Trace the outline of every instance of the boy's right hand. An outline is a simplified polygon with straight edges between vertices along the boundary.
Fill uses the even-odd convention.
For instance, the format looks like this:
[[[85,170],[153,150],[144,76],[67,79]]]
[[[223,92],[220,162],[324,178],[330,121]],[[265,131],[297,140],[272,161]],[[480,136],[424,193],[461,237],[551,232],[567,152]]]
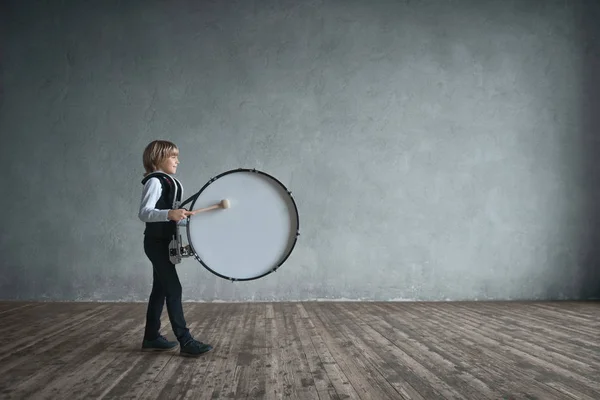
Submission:
[[[173,210],[169,210],[168,215],[168,219],[174,221],[179,221],[184,219],[191,215],[193,215],[193,213],[187,210],[183,209],[177,209]]]

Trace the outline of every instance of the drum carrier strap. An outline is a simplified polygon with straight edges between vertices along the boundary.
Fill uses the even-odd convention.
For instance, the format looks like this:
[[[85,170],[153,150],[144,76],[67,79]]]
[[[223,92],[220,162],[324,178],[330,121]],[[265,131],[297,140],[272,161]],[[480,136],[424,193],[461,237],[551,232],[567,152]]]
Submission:
[[[182,186],[180,182],[175,178],[163,172],[159,171],[156,171],[149,174],[142,180],[142,184],[145,184],[149,179],[153,178],[157,178],[168,185],[169,189],[168,196],[169,194],[168,201],[171,205],[172,209],[176,209],[180,207],[178,203],[181,201],[182,190]]]

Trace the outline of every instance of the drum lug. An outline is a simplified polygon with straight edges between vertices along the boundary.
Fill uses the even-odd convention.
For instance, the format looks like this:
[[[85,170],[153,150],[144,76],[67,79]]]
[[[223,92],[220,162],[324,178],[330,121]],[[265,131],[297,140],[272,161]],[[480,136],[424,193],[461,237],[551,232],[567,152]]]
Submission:
[[[186,245],[181,248],[181,253],[182,257],[190,257],[192,254],[191,247],[190,245]]]
[[[174,237],[171,241],[169,245],[169,258],[171,262],[172,263],[176,265],[177,264],[181,263],[182,260],[181,253],[179,246],[179,242]]]
[[[181,245],[182,241],[180,235],[178,235],[179,239],[174,236],[169,245],[169,256],[170,260],[173,264],[177,264],[181,263],[183,258],[190,257],[193,253],[189,244],[185,246]]]

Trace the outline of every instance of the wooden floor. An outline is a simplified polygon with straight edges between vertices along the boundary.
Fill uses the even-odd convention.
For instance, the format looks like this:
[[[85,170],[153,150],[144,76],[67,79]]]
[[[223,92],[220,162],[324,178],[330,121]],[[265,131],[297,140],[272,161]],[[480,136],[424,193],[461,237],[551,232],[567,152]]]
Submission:
[[[186,318],[195,338],[214,344],[215,350],[199,358],[180,357],[178,353],[143,353],[139,351],[144,324],[145,304],[83,303],[25,303],[3,302],[0,306],[0,399],[218,399],[241,398],[272,399],[545,399],[600,399],[600,302],[497,303],[285,303],[185,304]],[[163,315],[163,332],[173,339],[165,308]]]

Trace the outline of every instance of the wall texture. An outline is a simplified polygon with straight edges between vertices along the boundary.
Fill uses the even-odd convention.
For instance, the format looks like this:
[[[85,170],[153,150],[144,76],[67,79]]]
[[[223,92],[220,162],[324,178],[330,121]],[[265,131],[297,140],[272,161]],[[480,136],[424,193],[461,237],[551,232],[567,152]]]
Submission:
[[[193,259],[178,266],[186,301],[345,299],[396,300],[574,299],[600,297],[600,252],[595,246],[600,243],[599,74],[598,6],[592,1],[436,1],[246,0],[232,1],[6,1],[2,3],[1,100],[0,118],[2,174],[0,268],[0,299],[144,301],[150,292],[152,272],[142,248],[142,224],[137,218],[142,173],[141,154],[146,143],[158,137],[173,140],[182,148],[179,176],[190,196],[218,173],[236,167],[254,167],[273,174],[293,191],[300,212],[302,236],[293,254],[280,271],[257,281],[232,283],[213,276]]]

